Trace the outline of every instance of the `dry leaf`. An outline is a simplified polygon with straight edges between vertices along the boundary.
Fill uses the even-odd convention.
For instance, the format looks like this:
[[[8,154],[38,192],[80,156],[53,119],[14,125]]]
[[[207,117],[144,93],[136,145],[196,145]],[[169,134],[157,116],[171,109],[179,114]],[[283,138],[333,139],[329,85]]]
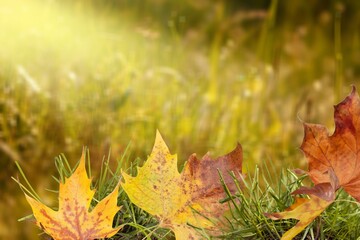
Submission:
[[[297,224],[283,235],[281,239],[284,240],[289,240],[293,238],[298,234],[318,216],[334,201],[335,197],[335,192],[333,186],[329,183],[321,183],[312,188],[303,187],[292,193],[295,194],[307,194],[311,197],[309,199],[303,198],[295,198],[295,203],[289,207],[286,211],[278,213],[265,213],[266,216],[274,220],[294,218],[300,220]]]
[[[319,215],[335,200],[335,193],[338,188],[342,187],[359,202],[360,200],[360,160],[359,156],[360,152],[360,100],[355,88],[353,87],[351,94],[335,107],[334,120],[335,118],[335,132],[330,136],[326,127],[321,125],[304,123],[305,136],[301,148],[309,162],[309,169],[308,174],[316,186],[312,188],[301,188],[294,192],[294,194],[306,194],[310,195],[310,199],[301,199],[297,198],[294,204],[287,211],[279,213],[264,214],[273,219],[279,219],[294,218],[300,220],[297,225],[288,231],[283,235],[282,239],[291,239],[299,233]]]
[[[327,182],[331,182],[327,173],[329,169],[332,169],[339,181],[338,187],[342,187],[353,197],[360,202],[360,117],[360,100],[355,88],[353,87],[351,94],[344,99],[341,103],[335,106],[335,111],[334,115],[335,123],[335,131],[333,135],[329,136],[328,130],[323,125],[304,123],[305,135],[301,148],[309,162],[309,175],[315,184]]]
[[[173,230],[177,239],[200,239],[201,237],[194,228],[188,225],[188,224],[216,232],[217,228],[221,225],[220,221],[225,211],[229,209],[227,204],[220,204],[218,201],[226,196],[223,190],[218,172],[219,169],[223,174],[225,182],[232,192],[235,188],[233,179],[227,172],[232,171],[240,178],[242,163],[242,150],[240,144],[231,153],[213,160],[207,155],[200,160],[193,154],[189,159],[182,173],[178,172],[176,155],[171,155],[168,148],[159,133],[157,133],[155,143],[151,154],[143,167],[139,168],[137,176],[133,177],[123,173],[125,181],[122,186],[132,202],[159,219],[161,227],[169,228]]]
[[[84,240],[104,238],[113,236],[119,231],[120,227],[112,228],[113,219],[116,213],[119,211],[120,207],[117,207],[118,186],[106,197],[102,200],[89,212],[90,204],[94,195],[95,191],[90,189],[91,179],[88,178],[85,167],[85,150],[83,152],[79,165],[72,175],[64,183],[60,183],[59,194],[59,210],[55,211],[25,194],[27,200],[31,206],[38,225],[48,234],[52,236],[56,240]]]

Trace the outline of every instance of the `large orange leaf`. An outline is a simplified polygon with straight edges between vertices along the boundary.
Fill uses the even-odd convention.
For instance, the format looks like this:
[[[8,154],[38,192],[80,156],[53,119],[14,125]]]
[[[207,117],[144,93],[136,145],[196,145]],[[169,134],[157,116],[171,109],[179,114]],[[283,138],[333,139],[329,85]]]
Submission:
[[[113,236],[119,231],[120,227],[112,228],[113,218],[115,214],[119,211],[120,207],[117,207],[118,186],[106,197],[97,204],[96,207],[89,212],[89,208],[95,191],[90,189],[91,179],[88,178],[85,167],[85,150],[83,152],[79,165],[72,175],[64,183],[60,183],[59,192],[59,210],[55,211],[25,194],[26,198],[32,209],[38,225],[48,234],[52,236],[56,240],[85,240],[109,237]]]
[[[335,123],[335,132],[330,136],[326,127],[316,124],[310,124],[304,123],[305,135],[301,148],[305,154],[309,162],[309,175],[315,184],[327,182],[330,182],[328,173],[329,168],[333,170],[339,181],[339,187],[341,186],[360,203],[360,100],[355,88],[353,87],[351,94],[345,98],[342,102],[335,106],[335,111],[334,115]]]
[[[342,102],[335,106],[335,111],[334,115],[335,123],[335,131],[331,136],[324,125],[304,123],[304,128],[305,134],[301,148],[309,162],[309,175],[315,185],[313,188],[301,188],[295,191],[294,194],[307,194],[311,197],[308,199],[301,199],[297,198],[295,202],[287,211],[279,213],[264,214],[273,219],[279,219],[294,218],[300,220],[297,225],[288,231],[283,235],[282,239],[291,239],[299,233],[319,215],[335,200],[335,193],[338,188],[342,187],[360,203],[360,104],[360,100],[354,86],[351,92]]]
[[[133,177],[123,173],[125,181],[122,186],[132,202],[159,219],[161,227],[169,228],[173,230],[177,239],[197,239],[201,238],[197,231],[187,224],[212,231],[214,235],[221,224],[221,220],[224,212],[228,210],[228,205],[219,203],[219,200],[225,196],[218,172],[219,169],[223,174],[225,182],[231,192],[235,190],[233,178],[227,172],[232,171],[240,178],[242,164],[242,150],[240,144],[231,153],[213,160],[207,154],[200,160],[193,154],[189,159],[182,173],[179,173],[177,166],[177,159],[176,155],[171,155],[168,148],[159,133],[157,133],[155,143],[151,154],[143,167],[139,168],[137,176]]]

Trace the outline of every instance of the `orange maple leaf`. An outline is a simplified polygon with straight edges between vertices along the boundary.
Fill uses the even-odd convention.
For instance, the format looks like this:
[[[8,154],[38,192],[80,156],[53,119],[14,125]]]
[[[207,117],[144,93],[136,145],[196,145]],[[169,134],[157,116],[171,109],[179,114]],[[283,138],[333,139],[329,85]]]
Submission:
[[[182,173],[178,172],[176,155],[172,155],[159,133],[157,133],[155,143],[151,154],[148,158],[143,167],[139,168],[137,176],[132,177],[123,172],[124,182],[122,186],[132,202],[159,219],[161,227],[169,228],[173,230],[177,240],[200,239],[201,237],[194,228],[187,224],[200,228],[204,228],[217,235],[223,214],[229,209],[228,204],[222,204],[218,201],[226,196],[218,174],[218,170],[223,173],[223,179],[230,191],[234,192],[236,188],[233,178],[229,175],[229,171],[233,171],[236,176],[240,177],[242,165],[242,150],[240,145],[227,155],[214,159],[206,155],[201,159],[197,159],[195,155],[191,156],[186,164]]]
[[[115,214],[119,211],[120,207],[117,206],[117,200],[119,185],[106,197],[102,200],[89,213],[89,207],[94,195],[95,191],[90,189],[91,179],[88,178],[85,167],[85,150],[84,150],[78,167],[70,177],[64,183],[60,183],[59,192],[59,208],[57,212],[25,194],[26,198],[32,209],[38,225],[48,234],[56,240],[85,240],[109,237],[113,236],[119,231],[121,227],[112,228],[113,218]]]
[[[279,219],[294,218],[300,220],[296,225],[282,236],[282,239],[291,239],[299,233],[318,216],[335,200],[335,191],[341,187],[358,201],[360,202],[360,99],[354,86],[351,92],[342,102],[335,106],[334,118],[335,120],[335,131],[331,136],[324,125],[304,123],[304,130],[305,134],[301,148],[309,162],[309,170],[308,174],[315,185],[313,188],[301,188],[292,193],[295,194],[307,194],[311,197],[307,199],[296,198],[295,202],[290,208],[283,212],[279,213],[264,214],[273,219]]]
[[[352,92],[342,102],[335,106],[335,111],[334,115],[335,123],[335,131],[333,135],[329,136],[328,130],[324,126],[316,124],[310,124],[304,123],[305,135],[301,148],[309,162],[309,175],[314,184],[330,182],[328,171],[331,169],[336,176],[339,182],[337,187],[341,187],[358,201],[360,202],[360,100],[355,87],[353,87]]]

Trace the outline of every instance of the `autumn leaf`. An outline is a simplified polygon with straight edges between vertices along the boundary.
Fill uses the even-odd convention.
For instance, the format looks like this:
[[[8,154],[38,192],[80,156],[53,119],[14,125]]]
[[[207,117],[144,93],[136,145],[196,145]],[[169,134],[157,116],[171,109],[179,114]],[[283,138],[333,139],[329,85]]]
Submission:
[[[327,128],[321,125],[304,123],[305,135],[301,148],[309,162],[309,175],[314,184],[330,182],[328,173],[328,169],[332,169],[339,181],[338,187],[342,187],[360,203],[360,100],[355,87],[353,87],[351,94],[345,98],[342,102],[335,106],[335,111],[334,115],[335,123],[335,132],[330,137]]]
[[[300,198],[296,197],[294,204],[287,209],[283,212],[277,213],[265,213],[265,217],[266,216],[274,220],[294,218],[300,220],[297,224],[283,235],[281,239],[284,240],[289,240],[294,238],[298,234],[318,216],[334,201],[335,197],[335,192],[333,186],[329,183],[322,183],[317,185],[312,188],[302,187],[291,194],[308,194],[311,198]]]
[[[64,183],[60,183],[59,192],[59,207],[58,212],[52,209],[25,194],[26,198],[32,209],[38,225],[48,234],[52,236],[54,240],[85,240],[109,237],[113,236],[119,231],[121,227],[112,228],[113,218],[115,214],[119,211],[120,207],[117,207],[118,186],[106,197],[102,200],[89,212],[89,207],[94,195],[95,191],[90,189],[91,179],[88,178],[85,167],[85,150],[84,150],[78,167],[70,177]]]
[[[191,225],[200,228],[204,228],[211,231],[215,234],[221,224],[221,219],[225,211],[229,209],[227,204],[222,204],[218,201],[226,196],[223,190],[218,172],[218,170],[224,174],[223,178],[225,183],[232,192],[236,191],[233,178],[227,172],[232,171],[240,178],[242,166],[242,150],[240,145],[227,155],[212,160],[207,154],[200,160],[194,155],[191,156],[186,164],[182,173],[179,173],[177,166],[177,159],[176,155],[171,155],[168,148],[159,133],[157,133],[155,143],[151,154],[148,158],[143,167],[139,168],[137,176],[132,177],[123,172],[125,183],[121,184],[131,201],[138,206],[158,218],[160,227],[169,228],[175,232],[176,239],[200,239],[201,237]]]
[[[335,106],[334,118],[335,120],[335,131],[331,136],[324,125],[304,123],[304,130],[305,134],[301,148],[305,155],[309,163],[309,169],[308,174],[315,185],[313,188],[300,188],[292,194],[307,194],[311,197],[307,199],[296,198],[295,202],[286,212],[266,214],[265,215],[273,219],[281,219],[294,218],[300,220],[295,226],[284,234],[282,239],[291,239],[299,233],[318,216],[335,200],[335,192],[341,187],[358,201],[360,202],[360,112],[360,99],[354,86],[351,93],[342,102]]]

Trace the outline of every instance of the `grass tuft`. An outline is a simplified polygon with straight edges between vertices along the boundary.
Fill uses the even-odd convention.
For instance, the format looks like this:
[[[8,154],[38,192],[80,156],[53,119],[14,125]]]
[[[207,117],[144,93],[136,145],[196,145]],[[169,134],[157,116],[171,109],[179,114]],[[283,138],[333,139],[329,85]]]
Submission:
[[[225,184],[223,184],[227,197],[226,201],[231,204],[231,208],[229,220],[230,229],[223,230],[227,232],[218,238],[224,239],[280,239],[282,235],[296,224],[297,220],[291,219],[280,220],[274,221],[266,217],[264,213],[280,212],[284,210],[293,203],[292,192],[302,186],[307,179],[307,175],[298,176],[290,170],[283,170],[278,179],[264,173],[269,172],[265,164],[264,170],[256,167],[253,175],[248,176],[240,181],[233,174],[233,179],[237,186],[237,190],[236,194],[231,194]],[[309,239],[313,240],[318,239],[357,239],[360,235],[360,204],[345,192],[341,191],[337,196],[335,202],[328,207],[313,223],[306,227],[304,231],[293,239]]]
[[[231,210],[226,214],[227,228],[222,230],[223,234],[215,239],[280,239],[283,234],[296,224],[296,220],[291,219],[274,221],[266,217],[263,213],[279,212],[283,211],[293,203],[292,192],[302,186],[307,179],[306,175],[297,176],[290,170],[283,170],[275,180],[271,174],[266,164],[263,168],[256,167],[254,173],[238,180],[234,173],[230,173],[236,186],[236,193],[232,194],[222,179],[224,173],[218,172],[227,198],[220,200],[223,204],[229,204]],[[294,239],[356,239],[360,234],[360,204],[342,190],[337,195],[335,202],[328,207],[322,214],[299,235]],[[125,192],[121,188],[118,198],[118,203],[122,208],[114,219],[113,227],[121,225],[122,229],[110,239],[173,239],[174,235],[170,230],[159,228],[157,219],[152,216],[132,203]],[[91,209],[114,189],[121,178],[121,168],[129,163],[129,153],[127,149],[117,161],[117,167],[114,172],[109,166],[110,157],[103,159],[99,176],[92,187],[97,189],[90,208]],[[71,168],[67,158],[62,154],[56,158],[55,163],[59,177],[53,177],[57,183],[65,181],[77,167]],[[19,170],[27,185],[22,185],[18,179],[14,179],[20,186],[23,191],[41,201],[34,189],[27,180],[19,164]],[[130,163],[126,171],[132,174],[136,174],[137,168],[142,162],[139,158]],[[197,229],[205,239],[214,239],[203,229]],[[18,220],[22,221],[32,219],[31,214]],[[87,150],[88,167],[90,162],[90,158]],[[57,190],[47,190],[53,192]]]

